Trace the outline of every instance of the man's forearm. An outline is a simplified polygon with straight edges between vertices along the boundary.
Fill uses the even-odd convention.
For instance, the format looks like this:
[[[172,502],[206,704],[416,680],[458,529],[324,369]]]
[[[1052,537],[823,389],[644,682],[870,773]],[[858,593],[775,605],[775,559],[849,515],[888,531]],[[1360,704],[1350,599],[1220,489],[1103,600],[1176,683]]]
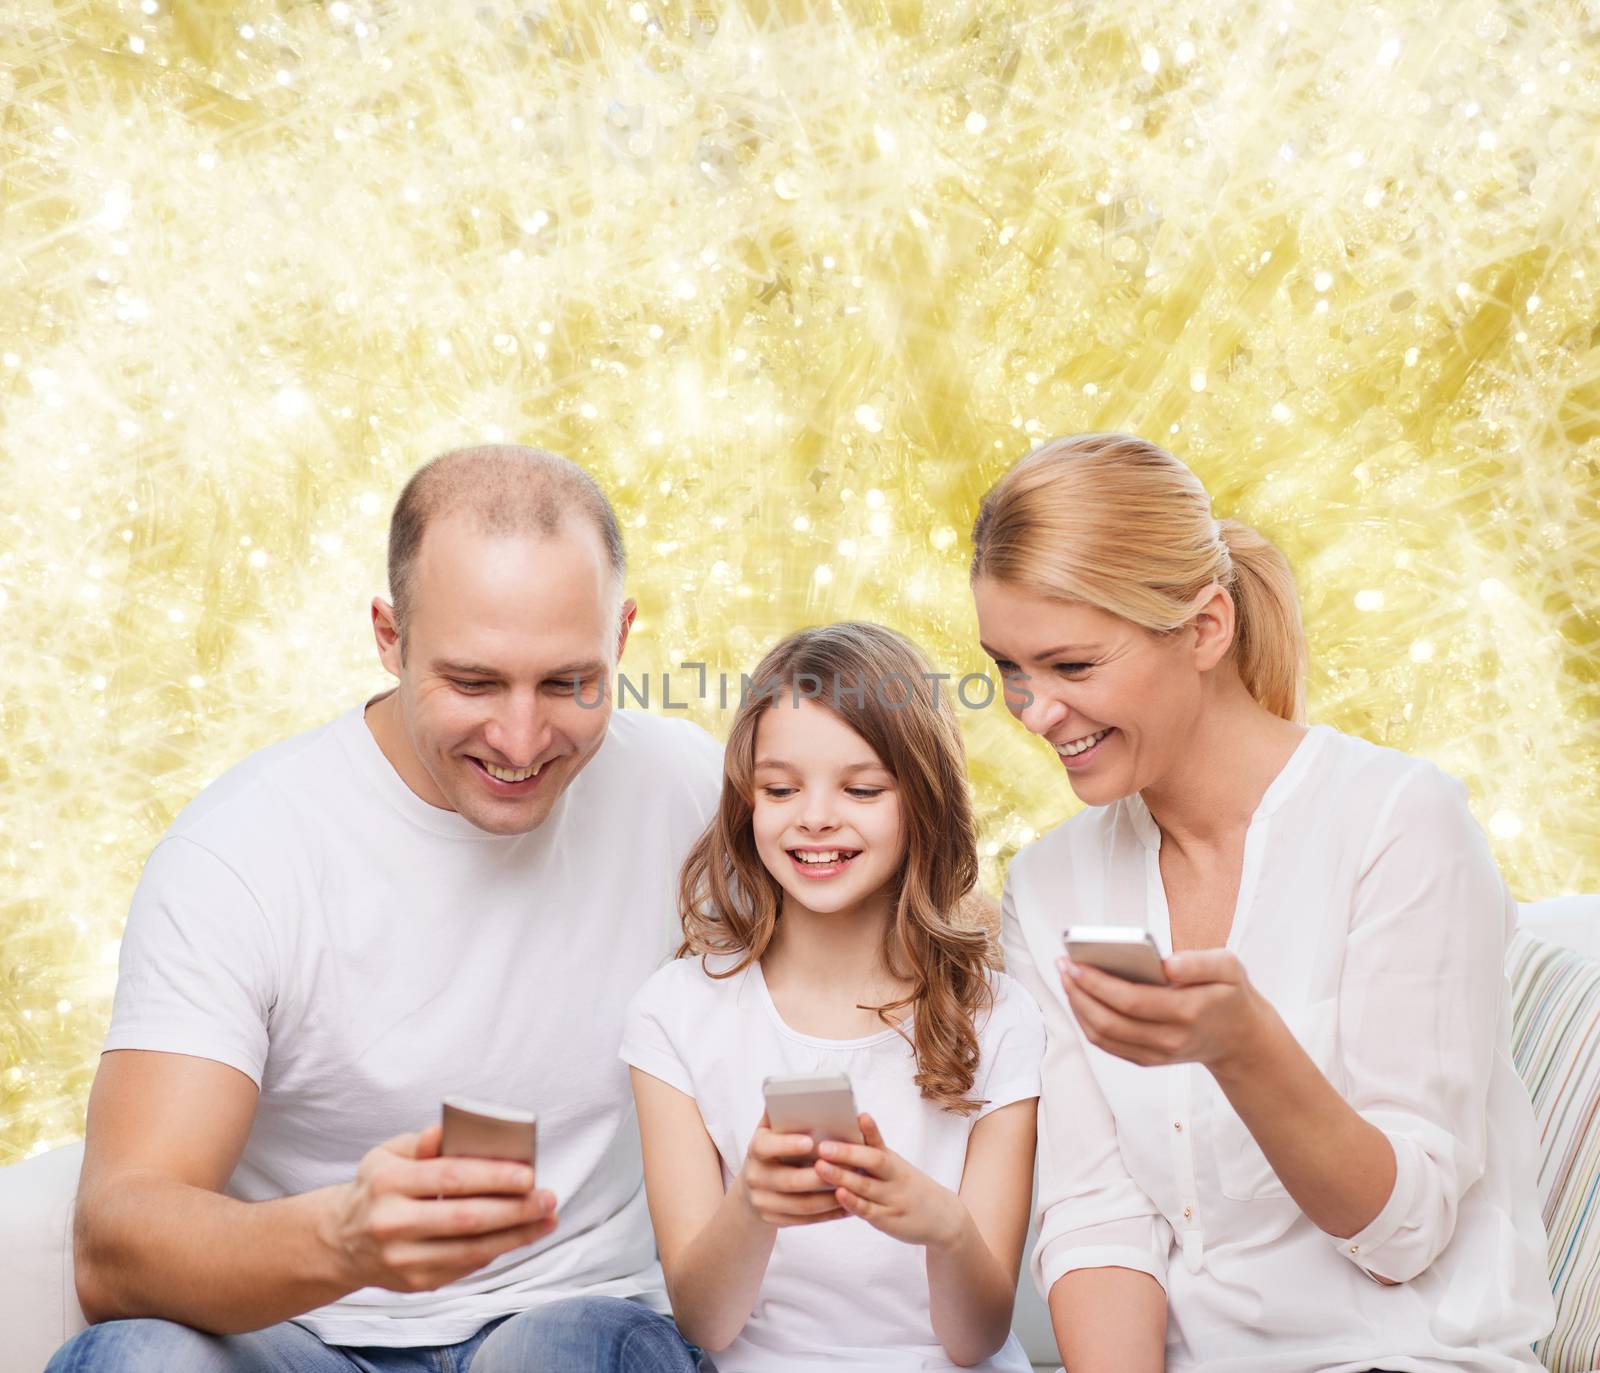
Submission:
[[[319,1228],[329,1190],[261,1202],[244,1202],[150,1172],[114,1176],[79,1198],[74,1246],[78,1297],[89,1321],[156,1316],[216,1334],[240,1333],[265,1327],[316,1308],[356,1289],[343,1275]]]

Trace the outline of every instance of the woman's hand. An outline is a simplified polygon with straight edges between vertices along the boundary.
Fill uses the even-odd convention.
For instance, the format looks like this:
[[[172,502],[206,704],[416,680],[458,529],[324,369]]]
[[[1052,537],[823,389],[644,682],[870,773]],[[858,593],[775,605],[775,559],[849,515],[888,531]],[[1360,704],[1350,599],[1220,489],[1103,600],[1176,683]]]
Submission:
[[[848,1213],[837,1203],[831,1183],[820,1180],[814,1167],[794,1161],[808,1157],[814,1144],[808,1136],[782,1135],[774,1132],[765,1113],[751,1139],[744,1164],[734,1183],[755,1216],[768,1225],[781,1228],[843,1218]]]
[[[1197,1061],[1215,1072],[1239,1066],[1257,1046],[1270,1008],[1252,987],[1237,956],[1223,948],[1180,952],[1163,961],[1170,986],[1141,985],[1064,957],[1058,961],[1063,989],[1087,1039],[1110,1054],[1147,1066]]]
[[[823,1182],[834,1186],[833,1196],[841,1209],[862,1219],[880,1231],[906,1243],[935,1248],[955,1245],[962,1238],[969,1216],[958,1194],[941,1186],[887,1148],[873,1118],[863,1113],[857,1118],[865,1144],[857,1145],[834,1141],[821,1142],[815,1173]]]

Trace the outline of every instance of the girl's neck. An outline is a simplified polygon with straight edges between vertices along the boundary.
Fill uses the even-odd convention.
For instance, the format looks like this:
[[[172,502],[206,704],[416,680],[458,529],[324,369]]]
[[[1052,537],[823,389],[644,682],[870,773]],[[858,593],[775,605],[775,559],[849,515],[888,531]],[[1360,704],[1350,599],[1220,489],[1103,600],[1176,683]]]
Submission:
[[[882,1027],[881,1019],[857,1007],[896,1001],[911,988],[893,975],[885,963],[884,948],[893,915],[891,893],[882,890],[852,909],[823,913],[812,910],[786,894],[774,935],[761,959],[762,974],[781,1015],[794,1030],[830,1038],[855,1038]],[[897,1018],[906,1012],[891,1012]]]

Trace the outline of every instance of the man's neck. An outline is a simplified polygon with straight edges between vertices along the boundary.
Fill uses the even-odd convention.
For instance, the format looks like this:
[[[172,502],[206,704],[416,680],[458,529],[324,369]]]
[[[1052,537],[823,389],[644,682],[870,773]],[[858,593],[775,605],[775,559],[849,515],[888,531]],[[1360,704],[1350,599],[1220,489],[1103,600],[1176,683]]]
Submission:
[[[364,710],[365,723],[374,740],[397,775],[418,798],[438,809],[454,812],[412,749],[400,715],[398,689],[393,689],[368,702]]]

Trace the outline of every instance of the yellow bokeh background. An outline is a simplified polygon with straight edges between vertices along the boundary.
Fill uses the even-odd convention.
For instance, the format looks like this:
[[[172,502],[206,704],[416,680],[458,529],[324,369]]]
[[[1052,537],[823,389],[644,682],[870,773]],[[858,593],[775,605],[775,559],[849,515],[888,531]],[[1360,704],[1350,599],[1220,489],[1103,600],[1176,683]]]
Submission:
[[[108,1013],[120,928],[143,860],[178,808],[235,760],[383,688],[365,609],[382,584],[386,515],[407,472],[442,448],[485,439],[538,443],[585,463],[611,492],[625,528],[641,615],[626,661],[720,734],[727,718],[675,664],[696,659],[737,676],[783,631],[849,616],[889,622],[919,639],[942,671],[982,671],[964,573],[977,498],[1028,447],[1055,433],[1119,428],[1160,440],[1196,467],[1223,513],[1255,523],[1284,546],[1299,575],[1313,652],[1312,717],[1431,758],[1461,778],[1520,898],[1600,889],[1600,638],[1594,606],[1600,557],[1600,87],[1582,14],[1564,3],[1411,5],[1130,0],[1115,5],[889,0],[752,0],[735,4],[10,0],[0,24],[0,454],[4,467],[0,719],[0,1164],[75,1137]],[[995,707],[964,712],[991,892],[1010,852],[1076,807],[1053,758]]]

